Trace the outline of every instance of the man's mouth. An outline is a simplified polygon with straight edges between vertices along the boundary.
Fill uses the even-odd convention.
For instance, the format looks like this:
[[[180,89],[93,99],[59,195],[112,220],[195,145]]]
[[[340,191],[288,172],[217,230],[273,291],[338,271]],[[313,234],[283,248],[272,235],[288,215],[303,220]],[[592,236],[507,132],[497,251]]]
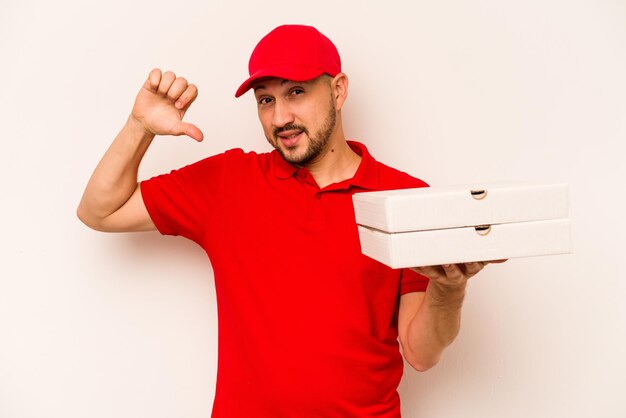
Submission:
[[[295,146],[302,135],[303,131],[301,130],[288,130],[281,132],[277,135],[279,140],[284,146],[289,148]]]

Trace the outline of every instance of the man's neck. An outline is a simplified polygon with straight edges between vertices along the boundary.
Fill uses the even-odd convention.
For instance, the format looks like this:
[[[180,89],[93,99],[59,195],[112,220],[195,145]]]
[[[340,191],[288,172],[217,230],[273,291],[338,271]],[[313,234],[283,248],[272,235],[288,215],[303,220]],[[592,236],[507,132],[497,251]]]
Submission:
[[[343,137],[339,139],[329,142],[328,146],[318,158],[305,166],[311,174],[320,188],[324,188],[330,184],[337,183],[353,177],[357,170],[361,160],[361,156],[354,152]]]

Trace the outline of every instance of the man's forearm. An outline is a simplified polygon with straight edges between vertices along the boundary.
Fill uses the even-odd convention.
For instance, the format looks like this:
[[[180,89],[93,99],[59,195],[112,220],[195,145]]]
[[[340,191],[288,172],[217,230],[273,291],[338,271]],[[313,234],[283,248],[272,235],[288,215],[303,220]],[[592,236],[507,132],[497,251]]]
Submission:
[[[418,370],[427,370],[438,362],[444,349],[453,342],[458,334],[460,328],[461,310],[465,294],[465,284],[454,288],[444,287],[431,281],[428,288],[424,299],[417,313],[410,322],[407,334],[407,341],[410,363]]]
[[[102,158],[93,173],[87,185],[77,211],[79,218],[87,224],[93,224],[111,214],[121,207],[130,197],[137,187],[137,176],[139,165],[155,135],[146,132],[138,121],[134,120],[131,116]]]

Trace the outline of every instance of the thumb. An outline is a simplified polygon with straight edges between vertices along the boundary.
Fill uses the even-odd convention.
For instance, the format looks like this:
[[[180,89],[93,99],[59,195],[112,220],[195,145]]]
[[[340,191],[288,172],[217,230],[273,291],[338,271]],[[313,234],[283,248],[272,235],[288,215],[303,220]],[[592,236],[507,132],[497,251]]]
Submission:
[[[173,133],[177,136],[182,135],[186,135],[190,137],[199,142],[203,140],[203,134],[201,130],[196,126],[192,124],[180,121],[176,124],[173,129]]]

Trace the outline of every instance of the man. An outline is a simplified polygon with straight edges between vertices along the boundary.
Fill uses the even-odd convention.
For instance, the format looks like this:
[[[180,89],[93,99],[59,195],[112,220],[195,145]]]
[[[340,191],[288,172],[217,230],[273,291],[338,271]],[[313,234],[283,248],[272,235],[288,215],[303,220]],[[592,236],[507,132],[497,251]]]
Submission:
[[[171,72],[151,71],[138,96],[127,122],[94,171],[78,208],[78,217],[91,228],[102,231],[137,231],[158,230],[163,234],[182,235],[203,246],[214,268],[219,324],[218,374],[212,417],[400,417],[400,401],[396,390],[404,370],[397,337],[407,362],[418,371],[428,370],[458,333],[461,307],[467,280],[483,268],[483,263],[393,270],[361,254],[351,199],[354,192],[427,186],[424,182],[375,161],[363,144],[346,140],[342,125],[342,111],[348,92],[348,78],[341,70],[340,56],[331,41],[311,26],[287,25],[274,29],[259,42],[249,61],[250,76],[236,92],[236,98],[253,88],[263,132],[275,151],[262,154],[231,150],[138,184],[137,172],[140,161],[155,135],[187,135],[201,142],[204,134],[195,126],[183,121],[183,116],[198,95],[197,87]]]

